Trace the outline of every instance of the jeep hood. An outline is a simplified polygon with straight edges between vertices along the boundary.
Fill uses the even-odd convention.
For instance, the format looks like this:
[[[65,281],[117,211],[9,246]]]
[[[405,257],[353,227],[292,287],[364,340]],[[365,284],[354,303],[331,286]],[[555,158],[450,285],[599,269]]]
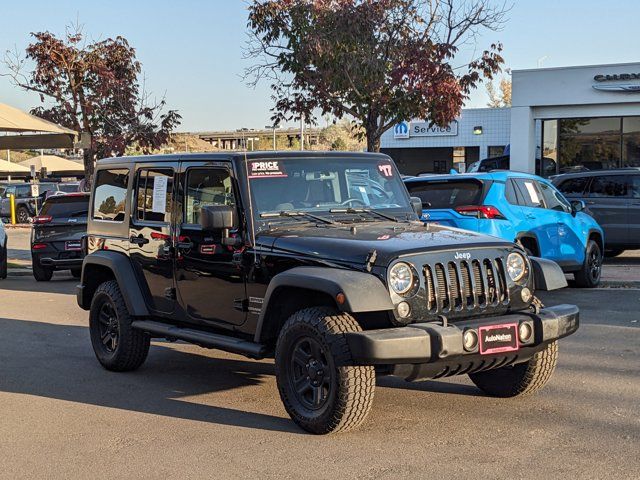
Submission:
[[[300,226],[287,225],[261,232],[257,235],[256,241],[258,248],[279,253],[291,254],[342,263],[357,264],[364,264],[370,251],[376,250],[377,255],[376,265],[386,265],[395,258],[402,255],[441,250],[460,250],[483,247],[509,246],[513,244],[502,239],[460,229],[433,224],[411,223],[377,222],[363,223],[365,222],[339,226],[307,224]]]

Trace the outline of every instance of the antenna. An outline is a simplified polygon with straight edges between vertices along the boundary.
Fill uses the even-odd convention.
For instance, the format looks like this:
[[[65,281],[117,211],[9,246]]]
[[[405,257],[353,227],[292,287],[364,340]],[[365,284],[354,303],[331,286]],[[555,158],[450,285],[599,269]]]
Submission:
[[[245,174],[248,197],[248,206],[250,218],[250,232],[251,236],[250,238],[251,244],[253,248],[254,254],[254,264],[258,263],[256,248],[255,233],[255,227],[254,222],[255,220],[253,212],[252,199],[251,184],[249,174],[247,152],[244,129],[242,129],[243,147],[244,160],[245,168]]]

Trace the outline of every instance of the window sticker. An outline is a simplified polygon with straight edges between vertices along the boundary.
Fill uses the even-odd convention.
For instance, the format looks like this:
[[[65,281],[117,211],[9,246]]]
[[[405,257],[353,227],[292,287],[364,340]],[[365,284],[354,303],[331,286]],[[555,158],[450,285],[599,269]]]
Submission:
[[[168,176],[161,175],[154,178],[153,196],[152,203],[152,213],[165,213],[166,205],[167,194]]]
[[[371,203],[368,196],[366,188],[363,186],[359,186],[358,189],[362,197],[362,199],[367,206],[370,206]]]
[[[254,161],[249,163],[249,179],[270,177],[273,178],[284,178],[289,177],[285,171],[284,168],[280,161]]]
[[[382,175],[383,176],[387,178],[393,177],[393,169],[391,164],[387,162],[380,162],[378,165],[378,169]]]
[[[541,202],[537,192],[533,183],[529,182],[524,182],[526,188],[529,194],[532,203],[537,204],[541,204]]]

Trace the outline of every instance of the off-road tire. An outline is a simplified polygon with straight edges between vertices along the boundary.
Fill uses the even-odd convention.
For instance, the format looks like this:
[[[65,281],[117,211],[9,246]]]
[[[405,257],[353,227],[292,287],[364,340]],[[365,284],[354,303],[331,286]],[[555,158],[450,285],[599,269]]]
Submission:
[[[577,286],[581,288],[594,288],[598,286],[600,282],[602,266],[602,253],[599,245],[593,240],[589,240],[585,252],[585,259],[580,270],[574,273],[574,278]],[[594,262],[598,263],[596,267],[592,264]],[[593,270],[596,268],[597,272]]]
[[[16,210],[16,222],[20,224],[23,224],[28,223],[30,215],[26,207],[22,206],[18,206]]]
[[[275,366],[278,389],[285,408],[295,423],[305,430],[315,434],[325,434],[341,432],[353,429],[362,424],[369,412],[373,402],[375,386],[375,372],[373,366],[352,366],[352,357],[345,334],[349,332],[359,332],[361,328],[354,318],[349,315],[327,307],[314,307],[301,310],[290,316],[281,330],[277,343],[275,354]],[[331,376],[327,389],[326,399],[321,407],[315,410],[305,406],[294,389],[293,380],[295,378],[293,353],[296,347],[307,338],[321,346],[322,354],[328,365],[327,370]]]
[[[517,364],[512,366],[469,374],[469,376],[473,383],[485,393],[492,396],[505,398],[509,397],[524,396],[532,394],[544,387],[551,377],[556,367],[558,355],[558,343],[554,341],[538,352],[528,362]]]
[[[147,357],[150,344],[150,337],[143,332],[132,328],[132,320],[117,282],[113,280],[102,283],[95,291],[91,304],[89,322],[90,336],[95,355],[103,367],[108,370],[121,372],[135,370],[143,364]],[[117,328],[117,345],[113,351],[109,351],[103,340],[101,333],[101,311],[106,303],[114,314],[114,324]]]
[[[0,247],[0,279],[4,279],[7,278],[8,272],[8,265],[7,246],[5,245],[4,247]]]
[[[32,258],[32,270],[35,280],[39,282],[50,281],[52,277],[53,273],[53,269],[45,267],[41,265],[38,258]]]

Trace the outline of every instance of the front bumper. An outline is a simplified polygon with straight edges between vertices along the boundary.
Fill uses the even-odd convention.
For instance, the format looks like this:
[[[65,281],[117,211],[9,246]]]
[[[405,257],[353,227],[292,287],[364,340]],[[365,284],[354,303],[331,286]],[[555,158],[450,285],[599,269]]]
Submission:
[[[481,370],[496,368],[526,361],[551,342],[574,333],[579,327],[579,311],[576,305],[559,305],[554,307],[544,308],[537,314],[526,312],[458,321],[447,326],[435,323],[417,323],[404,327],[374,330],[346,334],[354,363],[358,365],[382,365],[389,366],[387,373],[401,376],[409,380],[424,378],[434,378],[475,372]],[[529,341],[521,342],[518,350],[504,353],[480,355],[477,348],[467,352],[463,346],[463,334],[465,330],[485,326],[527,322],[533,327],[533,335]]]

